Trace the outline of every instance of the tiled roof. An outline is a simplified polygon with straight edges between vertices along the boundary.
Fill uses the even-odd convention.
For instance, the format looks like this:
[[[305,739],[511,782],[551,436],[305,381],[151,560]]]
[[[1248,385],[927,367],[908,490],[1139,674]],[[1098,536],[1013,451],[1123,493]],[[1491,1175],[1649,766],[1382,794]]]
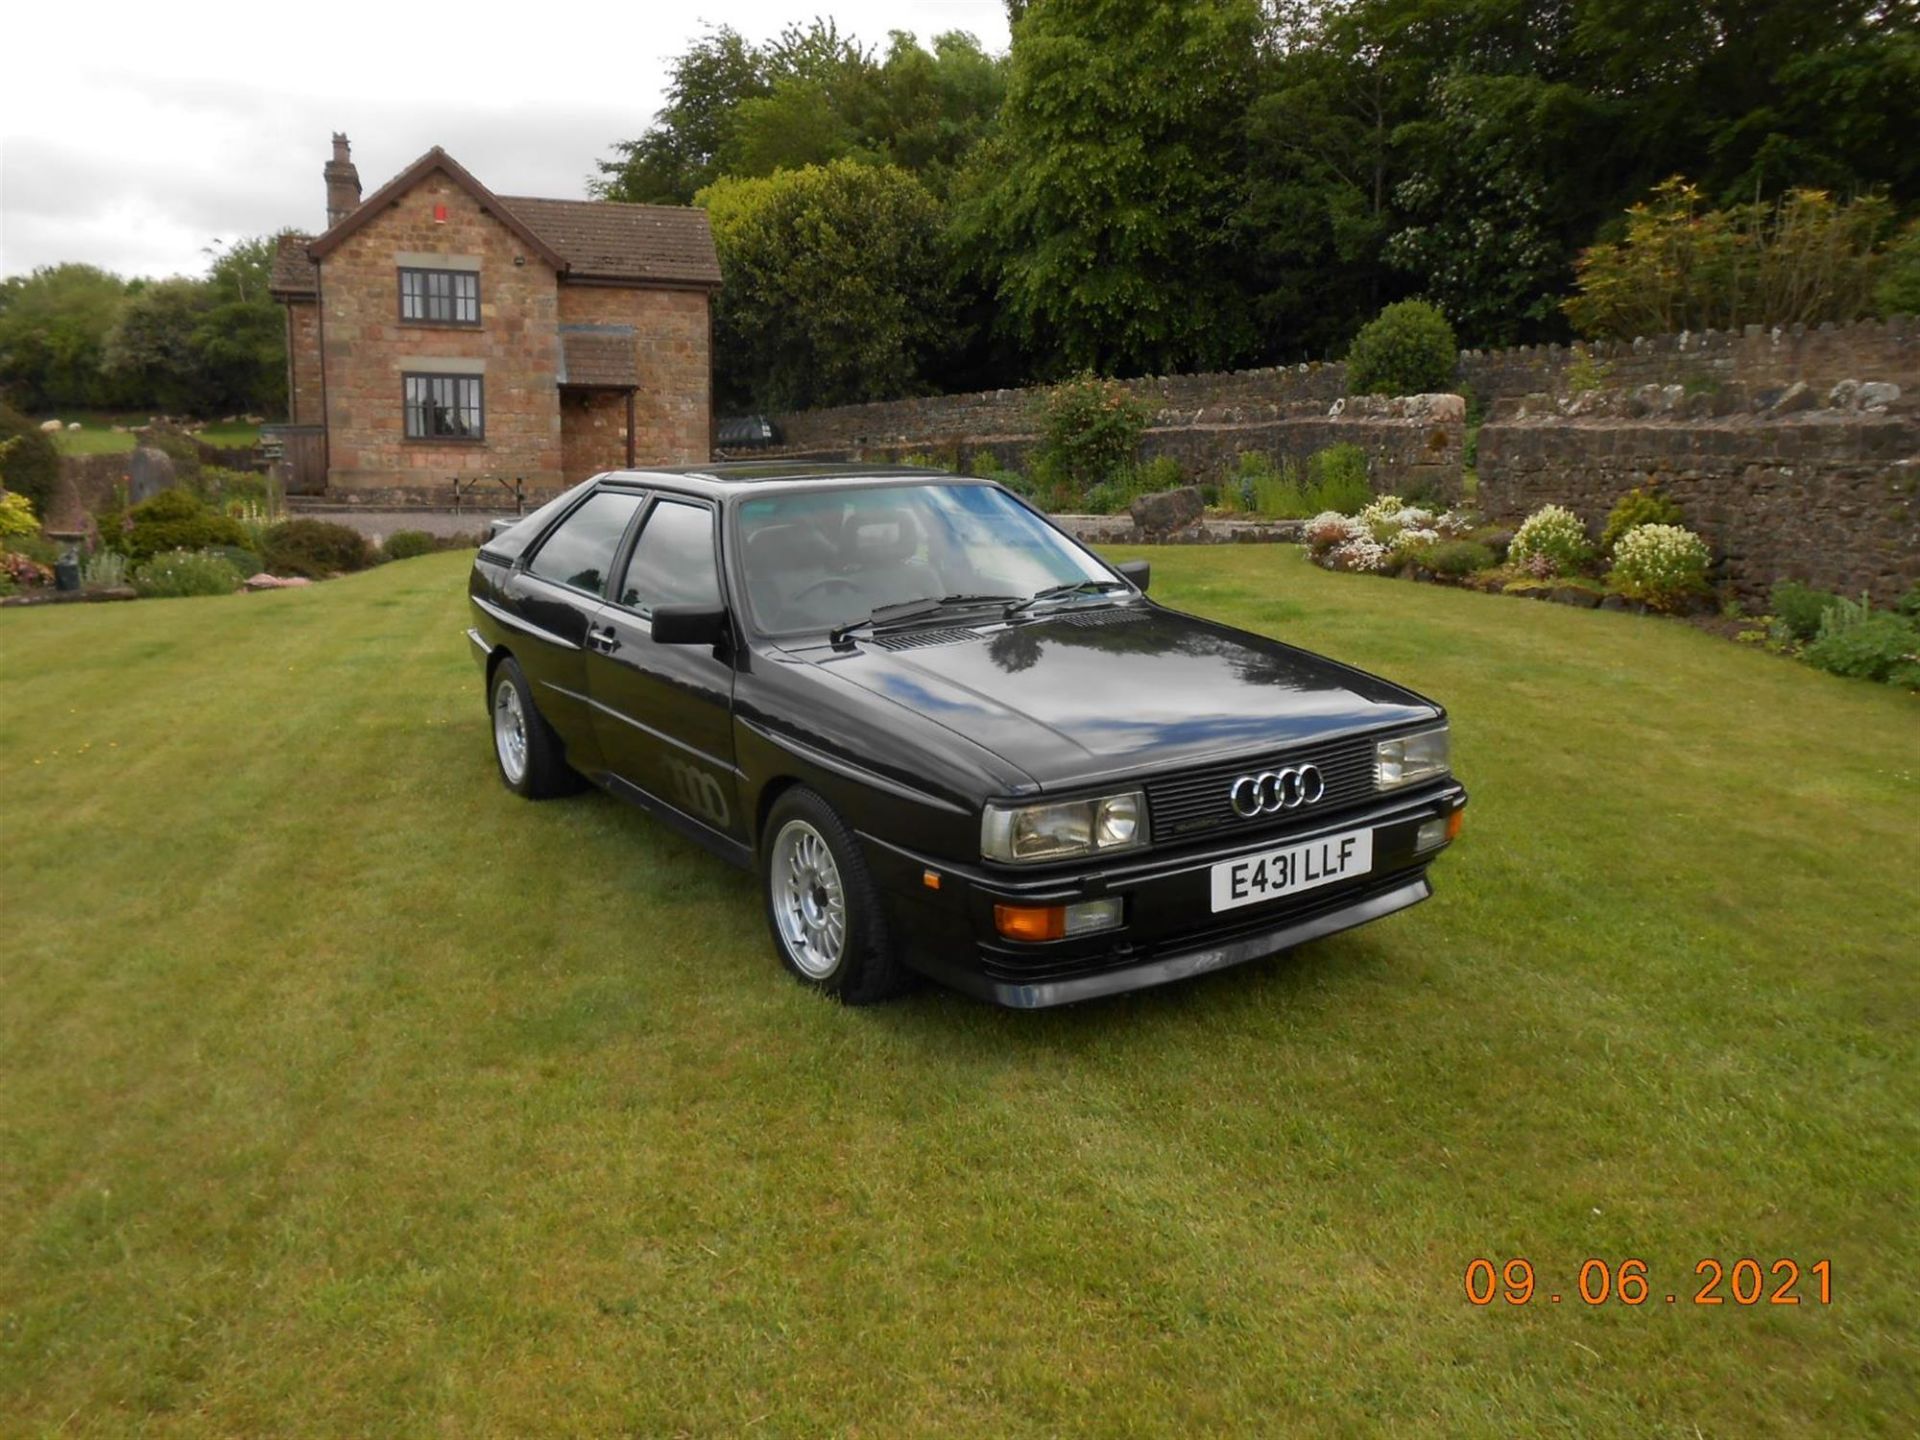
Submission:
[[[636,339],[634,328],[628,325],[561,325],[560,330],[561,352],[559,372],[555,381],[560,385],[615,388],[637,388]]]
[[[706,213],[698,208],[501,196],[500,200],[567,260],[569,276],[718,286],[721,276]]]
[[[317,294],[316,268],[305,252],[312,237],[290,232],[280,236],[270,274],[269,290],[272,294],[293,296]]]

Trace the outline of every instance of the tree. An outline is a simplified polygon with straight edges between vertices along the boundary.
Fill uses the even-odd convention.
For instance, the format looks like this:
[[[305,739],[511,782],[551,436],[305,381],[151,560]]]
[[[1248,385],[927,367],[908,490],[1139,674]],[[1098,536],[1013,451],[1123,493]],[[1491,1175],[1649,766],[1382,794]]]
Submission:
[[[716,178],[719,153],[727,140],[735,107],[745,98],[765,94],[770,87],[763,56],[737,32],[728,27],[715,28],[675,60],[667,89],[667,104],[639,139],[614,143],[618,158],[597,162],[601,177],[592,187],[600,198],[635,203],[688,204],[698,190]]]
[[[724,179],[702,191],[697,200],[709,213],[724,280],[715,308],[718,380],[724,397],[771,409],[787,409],[889,398],[924,388],[921,376],[946,335],[939,208],[924,186],[903,170],[841,160],[758,178]]]
[[[18,407],[32,414],[67,408],[101,408],[121,403],[126,397],[101,367],[107,340],[127,302],[129,287],[121,278],[90,265],[71,263],[48,267],[0,283],[0,381]]]
[[[1041,372],[1137,373],[1229,364],[1250,350],[1254,333],[1233,277],[1227,224],[1236,206],[1240,123],[1252,93],[1261,17],[1252,0],[1047,0],[1030,8],[1017,25],[995,177],[975,194],[958,230],[1002,306],[1006,322]]]

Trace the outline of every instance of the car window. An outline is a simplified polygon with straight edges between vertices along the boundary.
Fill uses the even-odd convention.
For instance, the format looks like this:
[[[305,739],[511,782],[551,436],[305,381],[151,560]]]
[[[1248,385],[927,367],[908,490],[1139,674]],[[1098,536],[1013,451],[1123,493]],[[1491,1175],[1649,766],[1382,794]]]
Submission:
[[[1100,563],[996,486],[932,482],[800,491],[747,499],[738,510],[748,604],[757,627],[772,635],[800,634],[861,619],[880,606],[923,598],[986,593],[1023,597],[1048,587],[1113,577]]]
[[[638,496],[616,492],[600,492],[583,503],[545,540],[527,568],[538,577],[598,594],[603,593],[608,570],[626,528],[641,501]]]
[[[652,509],[637,541],[618,592],[618,604],[648,611],[663,605],[717,607],[721,600],[714,558],[712,512],[701,506],[663,500]]]

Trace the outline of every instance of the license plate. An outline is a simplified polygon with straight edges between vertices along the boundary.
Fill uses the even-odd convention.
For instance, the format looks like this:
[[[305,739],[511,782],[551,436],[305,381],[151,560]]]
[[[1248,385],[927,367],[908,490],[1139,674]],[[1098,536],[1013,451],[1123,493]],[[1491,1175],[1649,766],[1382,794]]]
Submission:
[[[1373,831],[1359,830],[1294,844],[1213,865],[1211,872],[1212,911],[1218,912],[1265,901],[1365,875],[1371,870]]]

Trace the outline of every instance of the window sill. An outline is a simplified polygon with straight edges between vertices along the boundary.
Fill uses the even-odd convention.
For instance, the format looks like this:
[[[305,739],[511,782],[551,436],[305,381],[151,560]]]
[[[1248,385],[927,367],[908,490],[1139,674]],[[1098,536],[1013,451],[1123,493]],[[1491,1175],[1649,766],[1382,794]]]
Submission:
[[[403,443],[408,445],[432,447],[451,446],[481,446],[487,443],[485,435],[479,436],[454,436],[432,437],[403,436]]]
[[[411,330],[446,330],[479,331],[484,328],[484,321],[467,322],[409,319],[402,316],[398,322],[403,328]]]

